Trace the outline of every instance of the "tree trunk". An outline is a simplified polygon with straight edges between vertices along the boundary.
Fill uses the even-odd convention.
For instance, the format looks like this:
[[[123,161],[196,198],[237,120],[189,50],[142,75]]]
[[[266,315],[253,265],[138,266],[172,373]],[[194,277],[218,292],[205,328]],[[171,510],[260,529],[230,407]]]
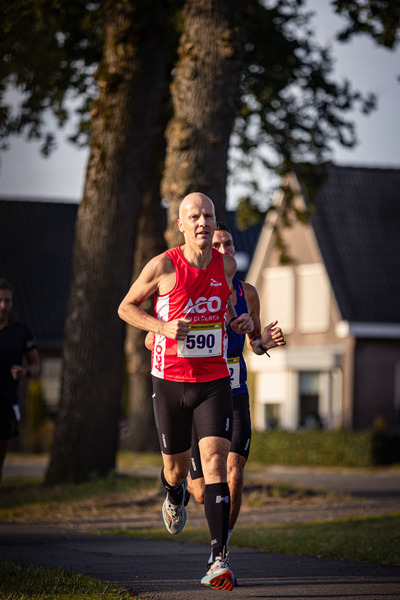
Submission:
[[[50,463],[46,478],[47,483],[87,480],[94,472],[102,477],[115,467],[122,386],[125,325],[117,316],[117,309],[130,284],[133,264],[133,251],[141,201],[149,173],[151,149],[162,103],[165,81],[165,54],[164,39],[166,18],[162,0],[109,0],[105,21],[104,59],[97,75],[100,92],[97,104],[93,110],[91,149],[83,198],[77,216],[73,272],[64,344],[64,361],[60,404]]]
[[[123,444],[125,448],[138,452],[154,452],[159,451],[158,437],[153,414],[151,368],[151,352],[143,345],[147,332],[128,325],[125,347],[127,360],[128,382],[129,387],[127,412],[128,424],[128,432]],[[165,119],[163,118],[159,128],[154,147],[152,161],[153,166],[148,188],[144,196],[142,204],[142,211],[138,226],[136,250],[134,260],[133,280],[136,280],[144,266],[154,257],[167,249],[164,237],[166,215],[160,204],[160,195],[161,165],[165,155]],[[142,303],[142,308],[153,315],[154,309],[153,297]]]
[[[174,115],[167,127],[167,150],[164,176],[162,183],[162,193],[169,203],[166,239],[170,248],[183,242],[176,225],[179,203],[188,192],[197,191],[207,194],[215,202],[217,218],[224,219],[225,214],[227,163],[230,136],[239,107],[239,88],[244,46],[244,35],[243,26],[247,13],[248,3],[241,0],[187,0],[183,9],[184,27],[178,50],[179,58],[171,87]]]

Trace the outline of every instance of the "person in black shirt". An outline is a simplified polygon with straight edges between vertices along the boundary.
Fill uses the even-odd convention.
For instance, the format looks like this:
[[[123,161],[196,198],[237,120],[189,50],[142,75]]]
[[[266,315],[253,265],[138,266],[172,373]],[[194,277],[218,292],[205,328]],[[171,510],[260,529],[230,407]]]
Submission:
[[[39,374],[40,369],[37,349],[37,343],[31,330],[28,326],[20,322],[16,314],[12,309],[13,288],[7,280],[0,278],[0,482],[4,462],[11,439],[18,436],[18,423],[20,416],[18,401],[18,385],[20,380]],[[22,366],[23,356],[26,360],[27,367]]]

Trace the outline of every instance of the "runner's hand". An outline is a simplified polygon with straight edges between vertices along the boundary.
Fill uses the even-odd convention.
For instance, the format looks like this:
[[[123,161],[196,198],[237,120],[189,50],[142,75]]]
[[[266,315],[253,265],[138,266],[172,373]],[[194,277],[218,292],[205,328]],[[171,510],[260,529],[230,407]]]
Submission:
[[[230,327],[234,332],[238,334],[242,334],[251,333],[254,329],[254,324],[253,319],[246,313],[244,313],[239,316],[233,321],[231,322]]]
[[[145,339],[145,346],[148,350],[152,351],[153,347],[154,340],[155,334],[152,332],[148,332]]]
[[[161,334],[170,339],[177,340],[185,340],[190,330],[190,323],[192,322],[187,319],[177,319],[167,322],[163,322],[163,326]]]
[[[18,380],[16,381],[23,379],[25,375],[25,370],[22,366],[18,365],[13,365],[11,368],[11,374],[14,380]]]
[[[275,321],[266,326],[263,333],[260,341],[263,347],[267,349],[267,350],[278,346],[286,345],[286,341],[284,340],[284,336],[282,331],[280,327],[275,327],[279,321]]]

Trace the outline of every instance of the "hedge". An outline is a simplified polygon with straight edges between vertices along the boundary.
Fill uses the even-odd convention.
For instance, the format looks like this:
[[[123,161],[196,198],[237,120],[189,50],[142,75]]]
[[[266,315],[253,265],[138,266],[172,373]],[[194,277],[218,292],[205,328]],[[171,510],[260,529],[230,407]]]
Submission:
[[[249,460],[264,464],[338,466],[361,467],[400,463],[400,434],[374,430],[356,431],[333,431],[307,430],[309,431],[293,432],[279,431],[265,432],[253,431]]]

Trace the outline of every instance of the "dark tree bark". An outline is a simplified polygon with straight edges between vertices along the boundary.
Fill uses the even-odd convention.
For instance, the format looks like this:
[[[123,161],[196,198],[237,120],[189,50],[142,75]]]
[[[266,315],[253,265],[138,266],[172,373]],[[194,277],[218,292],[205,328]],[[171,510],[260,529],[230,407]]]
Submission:
[[[142,197],[149,173],[151,150],[163,99],[165,80],[165,57],[164,36],[166,20],[162,0],[110,0],[106,14],[104,59],[97,75],[100,92],[97,104],[93,111],[91,149],[83,198],[77,217],[73,273],[65,336],[61,397],[51,458],[46,478],[47,483],[87,480],[93,472],[102,477],[115,467],[121,399],[125,326],[117,314],[117,309],[130,284],[136,231]]]
[[[230,136],[239,107],[239,87],[244,47],[244,23],[246,19],[247,3],[240,0],[187,0],[183,9],[184,27],[178,50],[179,58],[171,87],[174,115],[167,127],[167,150],[164,176],[161,190],[169,205],[166,239],[170,248],[183,242],[176,225],[180,201],[191,191],[203,192],[214,201],[218,218],[223,219],[225,214],[227,163]]]
[[[159,450],[158,437],[153,414],[151,368],[151,352],[145,347],[144,342],[147,332],[128,325],[125,346],[128,376],[128,405],[127,410],[128,430],[124,445],[128,449],[138,452],[155,452]],[[134,259],[133,282],[137,278],[144,266],[154,257],[167,249],[164,237],[166,215],[161,206],[160,189],[161,167],[165,154],[165,140],[164,135],[165,119],[163,116],[154,144],[152,160],[152,176],[142,202],[142,211],[138,226],[136,247]],[[142,303],[142,308],[153,315],[154,309],[153,297]]]

